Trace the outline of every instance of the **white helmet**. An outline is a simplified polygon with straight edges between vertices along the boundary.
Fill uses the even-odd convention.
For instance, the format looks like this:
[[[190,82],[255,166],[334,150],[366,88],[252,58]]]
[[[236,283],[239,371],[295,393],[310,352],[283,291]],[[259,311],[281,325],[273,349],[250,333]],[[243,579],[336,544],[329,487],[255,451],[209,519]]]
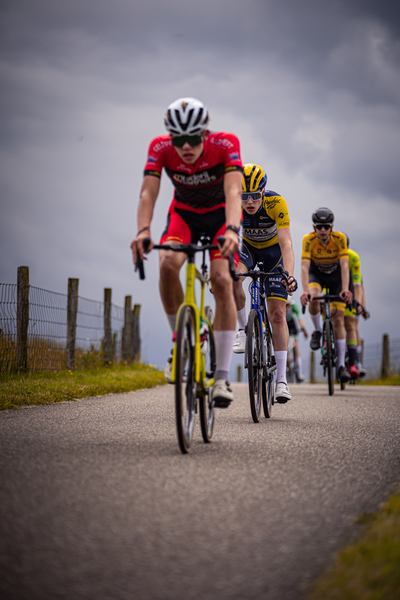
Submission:
[[[175,101],[168,106],[164,119],[164,123],[167,130],[171,135],[179,136],[184,135],[197,135],[206,130],[209,119],[208,111],[202,102],[194,98],[186,97]]]

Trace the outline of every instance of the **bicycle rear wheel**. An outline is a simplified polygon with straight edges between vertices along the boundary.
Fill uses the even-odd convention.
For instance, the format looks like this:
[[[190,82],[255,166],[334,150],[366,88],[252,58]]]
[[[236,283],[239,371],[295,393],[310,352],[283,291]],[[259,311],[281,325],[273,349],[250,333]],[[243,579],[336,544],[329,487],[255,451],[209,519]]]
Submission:
[[[323,327],[323,337],[324,349],[326,356],[326,364],[328,379],[328,385],[329,395],[334,395],[334,379],[333,360],[334,356],[332,352],[332,326],[330,321],[325,321]]]
[[[200,398],[200,421],[203,440],[206,444],[211,441],[213,434],[215,419],[215,408],[214,403],[212,400],[212,387],[207,387],[206,394]],[[209,330],[207,350],[205,357],[206,380],[213,379],[215,373],[216,357],[213,331],[212,327],[213,323],[213,313],[211,307],[205,307],[205,314],[209,323]]]
[[[263,341],[262,332],[260,328],[259,316],[256,310],[252,309],[250,312],[247,328],[247,358],[248,378],[251,413],[254,422],[258,423],[260,419],[262,400],[262,390],[265,389],[265,381],[263,378],[263,358],[262,347]]]
[[[275,372],[271,372],[266,377],[264,376],[262,384],[262,392],[263,410],[265,418],[270,418],[271,416],[272,406],[274,402],[274,386]],[[265,340],[266,362],[267,368],[271,368],[275,362],[275,358],[272,354],[272,349],[271,332],[268,317],[265,317],[265,329],[264,336]]]
[[[180,312],[177,330],[176,345],[176,370],[175,393],[175,408],[177,431],[179,445],[182,453],[187,453],[192,443],[195,419],[196,397],[195,362],[195,319],[192,309],[188,306],[184,306]]]

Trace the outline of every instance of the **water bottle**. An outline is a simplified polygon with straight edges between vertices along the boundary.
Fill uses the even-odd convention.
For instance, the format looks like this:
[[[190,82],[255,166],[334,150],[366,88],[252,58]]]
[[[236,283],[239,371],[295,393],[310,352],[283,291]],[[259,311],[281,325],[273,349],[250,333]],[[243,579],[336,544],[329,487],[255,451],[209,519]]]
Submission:
[[[201,316],[200,321],[200,333],[201,353],[205,355],[207,351],[208,345],[208,339],[209,333],[208,324],[206,320],[204,320]]]

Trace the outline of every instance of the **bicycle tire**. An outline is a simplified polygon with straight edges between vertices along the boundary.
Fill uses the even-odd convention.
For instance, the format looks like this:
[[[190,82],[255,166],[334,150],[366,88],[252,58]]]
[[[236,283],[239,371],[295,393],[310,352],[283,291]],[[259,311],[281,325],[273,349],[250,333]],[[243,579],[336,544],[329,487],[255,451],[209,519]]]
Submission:
[[[194,428],[196,407],[196,392],[197,386],[195,378],[195,317],[192,309],[188,306],[183,306],[180,312],[177,330],[176,345],[176,353],[175,408],[178,442],[182,453],[188,453],[192,444]]]
[[[326,357],[326,363],[328,379],[328,386],[329,394],[331,397],[334,393],[334,374],[333,365],[332,342],[332,334],[331,325],[330,321],[325,321],[324,324],[323,338],[324,342]]]
[[[212,388],[208,387],[205,395],[199,399],[200,409],[200,420],[202,436],[204,442],[208,444],[211,440],[213,435],[215,420],[215,408],[214,403],[212,400]],[[209,324],[209,333],[207,351],[204,357],[205,362],[206,378],[210,379],[214,377],[216,362],[216,357],[214,337],[212,328],[213,322],[213,311],[208,305],[205,309],[205,314]]]
[[[260,419],[262,400],[262,395],[263,381],[266,382],[263,378],[262,351],[262,346],[263,341],[258,314],[256,310],[252,309],[249,316],[247,327],[247,359],[248,377],[249,391],[251,414],[254,422],[258,423]]]
[[[262,392],[263,410],[265,418],[270,418],[271,416],[272,406],[274,402],[274,372],[271,372],[267,378],[263,377],[262,388]],[[266,359],[267,368],[272,365],[272,349],[271,334],[268,319],[264,319],[266,320],[264,337],[265,341]]]

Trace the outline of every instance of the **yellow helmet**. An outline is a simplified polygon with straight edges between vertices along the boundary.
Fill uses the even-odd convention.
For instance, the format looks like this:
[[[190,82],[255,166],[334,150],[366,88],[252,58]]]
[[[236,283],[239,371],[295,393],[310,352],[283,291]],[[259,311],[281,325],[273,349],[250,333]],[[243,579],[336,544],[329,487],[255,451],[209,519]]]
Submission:
[[[265,188],[267,180],[267,176],[262,168],[256,164],[252,163],[248,163],[243,166],[242,183],[242,193],[248,193],[255,192],[259,190],[263,191]]]

